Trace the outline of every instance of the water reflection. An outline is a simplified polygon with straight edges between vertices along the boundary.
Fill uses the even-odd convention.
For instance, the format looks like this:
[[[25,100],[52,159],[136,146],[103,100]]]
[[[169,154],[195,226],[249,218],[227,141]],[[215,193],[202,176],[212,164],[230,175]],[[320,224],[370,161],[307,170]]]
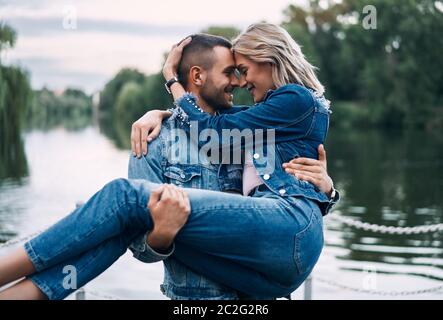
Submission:
[[[0,129],[0,184],[9,179],[10,179],[19,183],[21,178],[25,177],[29,174],[27,161],[25,153],[23,141],[19,131],[9,126],[2,126]]]
[[[85,200],[109,180],[126,174],[129,145],[130,126],[109,118],[100,120],[100,134],[96,127],[74,132],[59,129],[42,132],[33,131],[26,133],[24,141],[17,136],[1,143],[0,182],[0,242],[12,238],[17,234],[24,235],[42,227],[68,213],[78,200]],[[336,213],[366,222],[394,226],[413,226],[443,222],[443,162],[442,137],[421,132],[405,132],[357,131],[341,132],[332,128],[327,143],[329,170],[337,186],[341,190],[343,199]],[[343,275],[348,283],[354,284],[361,280],[352,277],[352,271],[361,271],[370,266],[375,266],[379,274],[390,275],[404,275],[406,283],[412,288],[433,287],[427,281],[443,281],[443,236],[437,233],[405,236],[375,233],[351,228],[332,220],[327,220],[327,244],[319,267],[328,269],[333,277]],[[108,274],[107,279],[120,278],[124,273],[134,284],[140,280],[135,271],[129,274],[126,270],[141,270],[147,266],[137,264],[130,256]],[[155,263],[149,286],[152,296],[162,298],[157,289],[161,278],[161,265]],[[124,286],[124,296],[134,290],[134,286],[124,285],[118,281],[116,286],[98,281],[98,285],[118,296]],[[391,276],[387,284],[390,290],[402,290]]]
[[[357,131],[341,132],[332,130],[327,145],[330,171],[338,187],[343,193],[343,201],[339,207],[341,214],[366,222],[383,225],[403,227],[430,224],[442,223],[443,193],[443,142],[441,136],[420,132],[399,132]],[[435,268],[443,271],[443,251],[442,247],[443,235],[435,232],[421,235],[395,235],[376,233],[333,224],[329,228],[337,231],[341,240],[328,245],[349,249],[338,259],[379,263],[387,263],[391,265],[408,265],[432,267],[419,273],[427,277],[443,280],[442,273],[438,276],[433,275]],[[413,269],[398,269],[398,273],[415,274]]]
[[[17,234],[12,226],[14,221],[19,218],[21,204],[20,199],[16,199],[12,194],[17,194],[13,191],[26,183],[29,172],[28,164],[24,148],[23,140],[18,129],[11,126],[2,126],[0,129],[0,240],[12,238]]]
[[[99,123],[100,132],[113,141],[114,145],[119,149],[125,149],[129,150],[131,146],[130,139],[131,127],[132,123],[127,123],[118,119],[115,115],[109,114],[111,115],[103,115],[99,118],[98,125]]]

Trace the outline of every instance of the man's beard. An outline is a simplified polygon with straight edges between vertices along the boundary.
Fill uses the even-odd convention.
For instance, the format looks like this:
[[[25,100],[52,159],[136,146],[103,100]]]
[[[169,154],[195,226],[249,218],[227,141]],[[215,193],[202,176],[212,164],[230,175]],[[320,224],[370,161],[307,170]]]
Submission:
[[[225,94],[225,90],[222,90],[215,87],[212,81],[208,79],[205,84],[202,88],[200,93],[201,98],[206,101],[207,104],[215,110],[221,110],[231,108],[232,104],[227,100]]]

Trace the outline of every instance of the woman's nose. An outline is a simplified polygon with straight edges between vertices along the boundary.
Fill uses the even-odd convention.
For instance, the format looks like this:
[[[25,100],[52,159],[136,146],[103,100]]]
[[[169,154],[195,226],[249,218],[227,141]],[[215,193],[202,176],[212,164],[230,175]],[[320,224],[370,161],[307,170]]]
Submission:
[[[239,86],[242,88],[246,87],[247,83],[246,77],[242,75],[238,81],[239,81]]]

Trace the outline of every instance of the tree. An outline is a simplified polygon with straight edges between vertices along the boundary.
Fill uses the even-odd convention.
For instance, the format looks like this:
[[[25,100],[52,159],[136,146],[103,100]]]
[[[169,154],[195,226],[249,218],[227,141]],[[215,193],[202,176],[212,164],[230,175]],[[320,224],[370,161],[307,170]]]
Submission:
[[[339,3],[332,1],[311,0],[306,7],[291,5],[286,9],[284,26],[294,38],[304,45],[304,49],[320,69],[319,78],[325,84],[328,96],[334,100],[359,101],[363,102],[367,111],[360,114],[368,114],[367,121],[373,124],[387,127],[414,126],[422,127],[432,123],[443,123],[442,113],[443,93],[443,61],[440,56],[443,51],[443,21],[442,2],[429,0],[407,0],[403,1],[375,0],[371,2],[377,13],[377,29],[365,29],[362,22],[365,17],[364,9],[368,1],[360,0],[344,0]],[[440,121],[435,121],[435,116],[440,117]]]
[[[110,81],[106,85],[100,96],[99,110],[105,113],[113,112],[116,100],[121,90],[126,83],[133,82],[141,84],[145,81],[145,75],[137,70],[125,68],[118,72],[116,76]]]
[[[12,178],[20,178],[28,175],[28,169],[23,144],[20,133],[23,119],[31,97],[31,90],[27,73],[19,68],[14,66],[3,66],[0,59],[0,180],[5,177]],[[14,30],[4,23],[0,22],[0,58],[2,51],[13,47],[16,40],[16,34]]]
[[[14,47],[16,40],[17,35],[16,34],[15,30],[13,29],[9,26],[5,24],[0,21],[0,52],[5,49],[11,48]]]
[[[231,26],[211,26],[201,31],[203,33],[224,37],[229,40],[232,40],[240,34],[240,30],[238,28]]]

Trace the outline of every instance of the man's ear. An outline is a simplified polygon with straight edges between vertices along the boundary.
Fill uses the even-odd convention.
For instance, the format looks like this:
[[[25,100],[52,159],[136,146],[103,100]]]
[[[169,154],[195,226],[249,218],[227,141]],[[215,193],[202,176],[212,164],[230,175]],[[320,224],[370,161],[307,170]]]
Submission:
[[[206,72],[201,67],[197,66],[193,66],[190,70],[190,82],[194,85],[198,87],[202,87],[206,80]]]

